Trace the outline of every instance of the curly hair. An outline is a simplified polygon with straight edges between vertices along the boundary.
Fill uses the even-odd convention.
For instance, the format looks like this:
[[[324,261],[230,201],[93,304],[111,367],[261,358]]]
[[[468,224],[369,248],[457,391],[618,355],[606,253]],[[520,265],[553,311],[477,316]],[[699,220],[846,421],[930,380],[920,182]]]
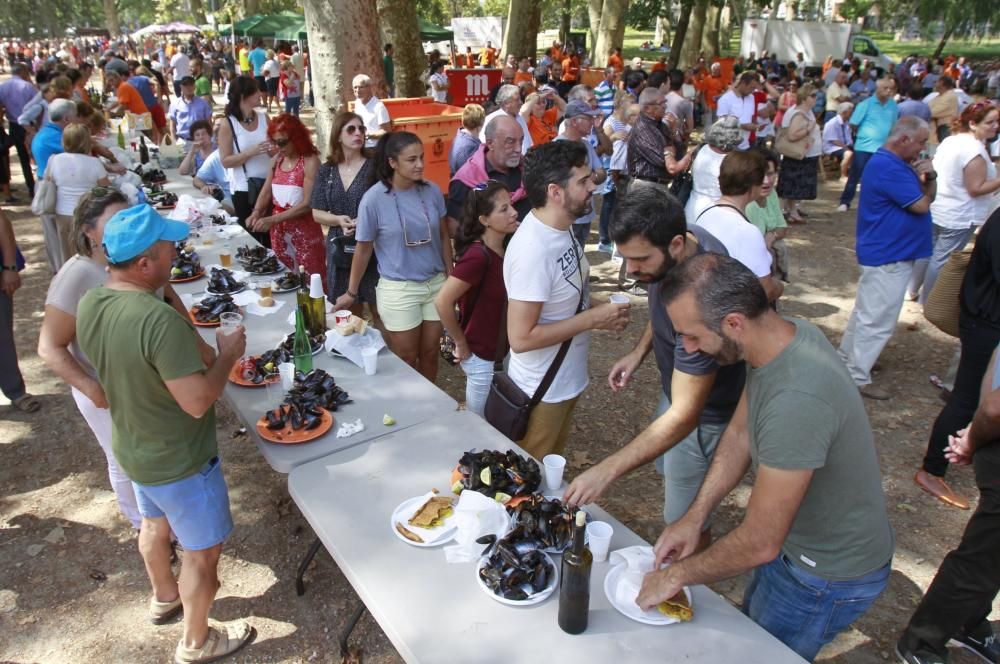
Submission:
[[[320,152],[313,143],[309,134],[308,130],[298,117],[287,113],[282,113],[273,119],[268,127],[267,134],[269,139],[273,139],[274,135],[278,133],[284,133],[288,138],[298,154],[304,156],[316,155]]]
[[[480,216],[489,217],[496,209],[496,197],[499,192],[504,191],[509,193],[509,189],[503,183],[493,180],[489,180],[482,189],[473,189],[469,191],[464,207],[463,215],[454,240],[456,257],[460,257],[473,243],[481,238],[485,230],[485,226],[480,221]]]

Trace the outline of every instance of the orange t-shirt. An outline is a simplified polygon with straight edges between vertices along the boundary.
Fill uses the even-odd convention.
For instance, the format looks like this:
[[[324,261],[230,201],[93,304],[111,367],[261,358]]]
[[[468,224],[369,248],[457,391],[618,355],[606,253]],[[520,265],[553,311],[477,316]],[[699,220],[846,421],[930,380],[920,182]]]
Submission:
[[[496,56],[497,51],[493,48],[484,48],[480,55],[480,65],[486,67],[491,67],[495,66]]]
[[[624,62],[620,56],[616,54],[612,54],[608,59],[608,66],[613,67],[617,72],[621,73],[624,69]]]
[[[562,61],[564,56],[562,49],[553,46],[550,50],[550,55],[553,61],[560,62]]]
[[[652,65],[650,71],[652,72],[659,71],[667,69],[666,64],[658,61]]]
[[[562,69],[562,75],[561,80],[564,82],[574,82],[578,80],[579,71],[579,67],[573,58],[568,56],[563,59],[561,63]]]
[[[528,119],[528,129],[535,146],[550,142],[555,139],[557,132],[558,108],[554,106],[543,113],[541,120],[532,113]]]
[[[141,114],[150,112],[137,89],[125,82],[122,82],[116,91],[116,95],[119,103],[130,112],[134,114]]]
[[[533,77],[531,73],[519,70],[516,69],[513,82],[516,86],[523,82],[531,83],[533,81]]]
[[[717,77],[710,75],[701,79],[701,85],[699,89],[703,94],[706,105],[713,110],[717,108],[718,100],[726,91],[727,85],[721,76]]]

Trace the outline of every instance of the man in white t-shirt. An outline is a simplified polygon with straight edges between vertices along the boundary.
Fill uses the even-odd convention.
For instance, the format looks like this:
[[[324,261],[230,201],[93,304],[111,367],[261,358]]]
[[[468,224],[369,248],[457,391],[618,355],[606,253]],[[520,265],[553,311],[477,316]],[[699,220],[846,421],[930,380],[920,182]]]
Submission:
[[[744,150],[749,149],[749,137],[751,132],[755,132],[759,127],[754,120],[756,105],[753,93],[759,83],[755,72],[744,72],[733,87],[719,98],[717,110],[718,117],[729,115],[736,116],[739,120],[742,140],[737,149]]]
[[[184,78],[190,75],[190,60],[186,53],[186,47],[181,46],[170,61],[170,73],[172,76],[175,94],[176,98],[181,96],[181,88],[180,81]]]
[[[392,130],[391,120],[385,104],[374,95],[370,77],[359,73],[352,81],[352,86],[356,99],[353,111],[360,116],[366,129],[366,147],[374,148],[379,138]]]
[[[602,329],[620,331],[628,324],[629,304],[590,303],[588,291],[589,267],[585,255],[570,230],[575,220],[592,210],[591,200],[595,188],[587,148],[578,141],[555,141],[535,148],[525,158],[524,183],[532,208],[511,240],[504,258],[503,274],[509,300],[507,325],[511,351],[508,375],[517,387],[530,397],[535,394],[564,342],[569,342],[568,349],[552,381],[531,414],[526,435],[518,444],[539,460],[549,453],[561,453],[568,437],[573,409],[588,383],[587,359],[591,330]]]
[[[748,268],[758,277],[768,296],[769,301],[774,302],[783,293],[783,285],[771,277],[771,255],[765,243],[763,235],[745,216],[745,207],[759,197],[767,170],[767,159],[757,150],[731,152],[725,157],[720,165],[719,184],[722,196],[716,203],[703,210],[694,222],[704,228],[723,244],[730,255]]]

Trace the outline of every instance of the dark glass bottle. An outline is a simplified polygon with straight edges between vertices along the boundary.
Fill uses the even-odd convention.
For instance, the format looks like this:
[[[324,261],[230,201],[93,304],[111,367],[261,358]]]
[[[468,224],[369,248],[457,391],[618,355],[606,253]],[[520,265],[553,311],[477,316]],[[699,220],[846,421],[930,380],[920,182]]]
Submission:
[[[572,547],[563,554],[561,568],[560,591],[558,622],[561,629],[570,634],[580,634],[586,630],[588,620],[590,587],[590,578],[593,556],[585,544],[585,531],[586,515],[582,510],[576,513],[574,537]]]
[[[141,164],[145,164],[149,163],[150,159],[149,152],[145,141],[144,136],[140,136],[140,145],[139,150],[140,160]]]

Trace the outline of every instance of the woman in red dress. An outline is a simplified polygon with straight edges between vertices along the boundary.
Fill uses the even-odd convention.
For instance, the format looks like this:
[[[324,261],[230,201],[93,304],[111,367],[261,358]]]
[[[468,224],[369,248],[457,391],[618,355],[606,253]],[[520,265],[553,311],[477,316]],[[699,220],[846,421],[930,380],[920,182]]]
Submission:
[[[272,248],[281,263],[290,270],[297,270],[301,264],[308,274],[320,274],[326,284],[326,251],[322,228],[313,218],[310,203],[314,181],[320,165],[317,149],[311,140],[307,129],[297,117],[289,114],[281,114],[272,120],[268,128],[268,138],[278,151],[272,161],[269,174],[251,215],[247,220],[247,226],[253,231],[270,233]]]

